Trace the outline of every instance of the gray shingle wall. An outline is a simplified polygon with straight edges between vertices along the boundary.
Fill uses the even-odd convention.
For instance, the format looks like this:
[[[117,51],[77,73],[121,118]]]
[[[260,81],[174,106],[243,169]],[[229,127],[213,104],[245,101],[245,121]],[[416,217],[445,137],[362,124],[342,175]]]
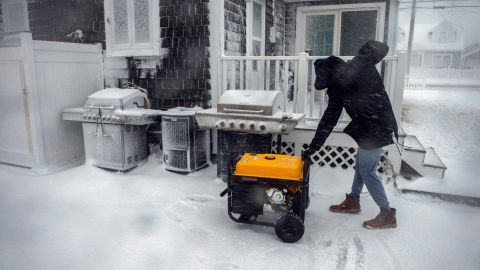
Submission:
[[[207,108],[211,106],[210,64],[209,23],[209,0],[160,0],[160,25],[161,47],[165,54],[159,57],[142,57],[128,58],[129,79],[135,83],[149,90],[153,108],[160,109],[167,109],[179,106],[191,107],[196,106]]]
[[[246,51],[246,4],[244,0],[225,0],[224,7],[224,13],[225,21],[224,25],[225,29],[225,42],[224,46],[225,50],[225,55],[245,55]]]
[[[2,1],[0,0],[0,33],[3,32],[3,23],[2,8]]]
[[[224,13],[225,19],[225,42],[224,46],[226,55],[245,55],[246,51],[246,5],[244,0],[225,0],[225,9]],[[265,55],[282,55],[284,51],[284,40],[285,18],[285,2],[282,0],[266,0],[266,27],[265,32],[266,38]],[[269,40],[270,30],[274,24],[276,31],[275,43],[271,43]]]

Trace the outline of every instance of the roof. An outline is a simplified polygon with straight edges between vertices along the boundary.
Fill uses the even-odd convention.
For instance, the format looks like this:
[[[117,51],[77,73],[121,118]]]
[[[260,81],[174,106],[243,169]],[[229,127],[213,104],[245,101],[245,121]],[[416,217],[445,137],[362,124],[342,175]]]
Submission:
[[[464,47],[463,36],[461,31],[455,27],[451,25],[448,21],[445,20],[441,22],[434,24],[415,24],[413,42],[412,46],[412,50],[421,51],[463,51]],[[451,27],[456,33],[456,37],[455,41],[442,43],[432,41],[429,37],[431,32],[435,31],[437,27],[447,27],[445,26]],[[409,24],[405,25],[401,25],[398,32],[399,34],[398,39],[397,50],[407,50],[408,46],[408,40]]]

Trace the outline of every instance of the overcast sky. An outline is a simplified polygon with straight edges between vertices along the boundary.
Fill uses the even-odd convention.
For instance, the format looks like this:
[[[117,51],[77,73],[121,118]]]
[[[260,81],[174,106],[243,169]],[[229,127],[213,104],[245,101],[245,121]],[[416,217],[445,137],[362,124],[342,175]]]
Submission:
[[[464,43],[467,46],[476,42],[480,43],[480,32],[479,28],[480,24],[480,0],[417,0],[416,19],[416,23],[437,23],[445,19],[449,20],[453,24],[463,29]],[[401,0],[399,16],[399,26],[409,25],[411,9],[411,0]],[[439,7],[444,6],[446,9],[433,9],[434,6]]]

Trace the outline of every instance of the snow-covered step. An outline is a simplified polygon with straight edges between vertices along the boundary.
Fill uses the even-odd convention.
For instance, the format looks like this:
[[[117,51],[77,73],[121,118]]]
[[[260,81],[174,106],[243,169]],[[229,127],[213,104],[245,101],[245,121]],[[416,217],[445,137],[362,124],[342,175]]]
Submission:
[[[422,174],[422,168],[424,161],[426,150],[420,142],[416,137],[417,136],[407,135],[404,142],[404,150],[402,156],[402,160],[406,163],[413,169],[420,174]]]
[[[404,144],[404,150],[406,150],[415,152],[424,153],[426,152],[425,148],[421,143],[416,136],[412,135],[408,135],[405,137]]]
[[[436,176],[444,179],[445,171],[447,168],[440,158],[439,157],[435,150],[431,147],[427,147],[423,165],[423,171],[428,175]]]
[[[434,176],[441,179],[443,179],[446,168],[445,164],[441,160],[438,156],[434,149],[430,147],[426,148],[423,146],[416,136],[411,135],[407,135],[404,142],[404,151],[402,156],[402,160],[410,166],[414,170],[419,174],[423,176]]]

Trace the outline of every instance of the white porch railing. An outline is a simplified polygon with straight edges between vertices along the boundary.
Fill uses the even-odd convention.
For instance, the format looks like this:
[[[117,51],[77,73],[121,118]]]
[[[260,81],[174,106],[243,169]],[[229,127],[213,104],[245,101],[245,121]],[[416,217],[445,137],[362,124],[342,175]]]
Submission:
[[[222,87],[218,96],[219,98],[224,91],[233,89],[266,90],[278,90],[283,93],[287,112],[291,112],[306,113],[306,120],[319,120],[323,114],[327,104],[325,96],[325,91],[315,91],[314,85],[315,79],[315,74],[313,64],[315,60],[327,58],[329,56],[310,56],[306,53],[301,53],[296,56],[221,56]],[[383,74],[385,88],[390,98],[396,117],[397,121],[400,121],[401,115],[405,78],[406,62],[406,53],[400,52],[396,55],[386,57],[383,61],[383,67],[379,67]],[[258,66],[257,72],[253,73],[250,68],[254,65]],[[341,121],[350,121],[345,113]],[[345,60],[350,60],[352,57],[341,57]],[[253,81],[257,82],[255,86],[257,88],[252,88]]]

